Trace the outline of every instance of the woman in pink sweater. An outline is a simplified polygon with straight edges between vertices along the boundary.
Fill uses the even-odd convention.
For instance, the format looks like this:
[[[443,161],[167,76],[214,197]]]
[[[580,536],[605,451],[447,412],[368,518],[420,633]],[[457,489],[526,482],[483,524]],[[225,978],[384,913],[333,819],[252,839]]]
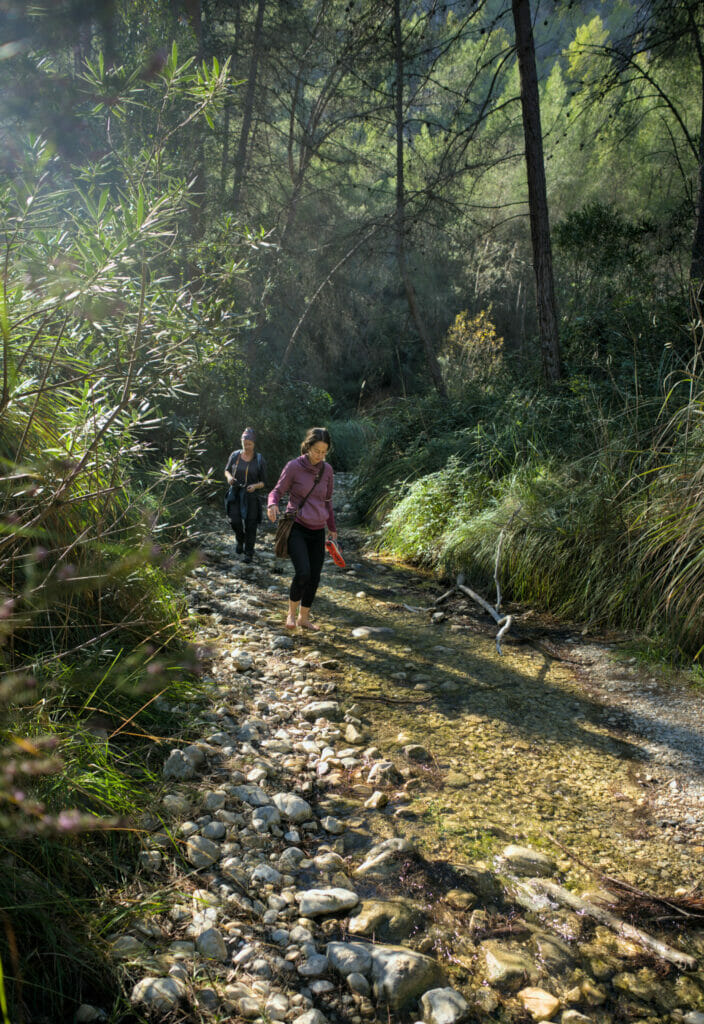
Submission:
[[[288,550],[295,572],[290,588],[286,627],[292,629],[296,626],[311,630],[320,629],[310,619],[310,611],[318,586],[325,553],[325,527],[334,541],[337,537],[336,524],[332,505],[333,483],[333,470],[325,461],[331,442],[327,429],[315,426],[308,431],[302,443],[300,457],[287,463],[268,498],[267,516],[272,523],[277,519],[279,501],[287,491],[289,499],[286,511],[298,511],[289,537]]]

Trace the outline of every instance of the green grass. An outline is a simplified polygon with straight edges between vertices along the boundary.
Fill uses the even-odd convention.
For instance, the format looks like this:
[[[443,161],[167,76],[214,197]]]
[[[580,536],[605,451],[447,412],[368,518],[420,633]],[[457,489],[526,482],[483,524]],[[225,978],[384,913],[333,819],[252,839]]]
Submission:
[[[697,661],[704,647],[704,378],[685,375],[665,398],[647,400],[617,388],[596,390],[575,380],[531,403],[531,392],[517,388],[469,392],[465,401],[440,404],[433,398],[391,412],[380,427],[369,459],[360,470],[360,501],[380,523],[378,546],[402,558],[432,567],[447,578],[463,571],[473,586],[493,594],[496,555],[501,544],[500,577],[504,597],[574,620],[637,631],[666,657]],[[438,430],[431,436],[425,424],[431,411]]]

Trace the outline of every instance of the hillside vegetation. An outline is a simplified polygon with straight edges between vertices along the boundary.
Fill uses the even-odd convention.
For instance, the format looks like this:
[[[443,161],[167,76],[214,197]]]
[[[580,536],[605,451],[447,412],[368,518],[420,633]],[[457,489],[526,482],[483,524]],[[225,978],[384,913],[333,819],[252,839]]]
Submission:
[[[273,478],[313,423],[330,426],[335,467],[358,472],[356,506],[386,550],[449,574],[463,569],[479,585],[490,585],[499,542],[504,594],[560,615],[642,633],[658,655],[698,666],[703,648],[701,281],[704,277],[704,169],[701,155],[704,12],[696,0],[588,3],[533,0],[532,12],[561,373],[545,380],[542,325],[537,314],[515,26],[509,4],[488,0],[437,5],[389,0],[304,0],[296,5],[110,0],[39,5],[10,0],[0,10],[0,246],[0,715],[2,724],[0,1006],[4,1021],[68,1019],[90,986],[120,992],[103,940],[125,909],[112,895],[123,883],[167,743],[183,728],[173,703],[197,699],[199,667],[181,584],[199,558],[198,509],[222,502],[221,469],[245,425],[254,425]]]

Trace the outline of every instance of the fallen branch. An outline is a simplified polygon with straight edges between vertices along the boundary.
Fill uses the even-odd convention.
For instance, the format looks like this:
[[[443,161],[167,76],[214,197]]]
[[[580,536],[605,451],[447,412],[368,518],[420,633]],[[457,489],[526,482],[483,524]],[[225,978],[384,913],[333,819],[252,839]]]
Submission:
[[[437,606],[445,601],[455,593],[456,588],[454,585],[453,587],[437,598],[435,600],[433,604]]]
[[[484,599],[470,588],[460,582],[458,576],[457,588],[476,602],[487,612],[491,615],[495,622],[500,627],[496,637],[496,645],[499,655],[503,654],[501,646],[501,641],[504,635],[510,627],[512,620],[512,615],[503,616]]]
[[[591,917],[609,927],[622,936],[637,943],[664,960],[675,965],[682,970],[694,970],[697,966],[696,959],[664,943],[638,928],[622,920],[607,910],[597,906],[571,892],[563,887],[547,879],[530,879],[530,887],[546,894],[562,906]]]

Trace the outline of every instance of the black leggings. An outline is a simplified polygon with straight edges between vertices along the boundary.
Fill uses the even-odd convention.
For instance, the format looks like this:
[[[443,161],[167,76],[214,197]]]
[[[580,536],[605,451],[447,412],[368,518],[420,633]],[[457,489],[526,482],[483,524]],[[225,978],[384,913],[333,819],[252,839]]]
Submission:
[[[318,586],[325,555],[325,529],[310,529],[298,523],[294,523],[288,541],[288,552],[294,566],[295,574],[290,586],[289,597],[294,604],[300,602],[304,608],[311,608]]]
[[[243,545],[246,553],[250,554],[254,551],[260,507],[257,497],[254,493],[248,493],[247,498],[247,508],[245,521],[242,520],[239,498],[228,503],[228,513],[232,528],[235,533],[238,543]]]

